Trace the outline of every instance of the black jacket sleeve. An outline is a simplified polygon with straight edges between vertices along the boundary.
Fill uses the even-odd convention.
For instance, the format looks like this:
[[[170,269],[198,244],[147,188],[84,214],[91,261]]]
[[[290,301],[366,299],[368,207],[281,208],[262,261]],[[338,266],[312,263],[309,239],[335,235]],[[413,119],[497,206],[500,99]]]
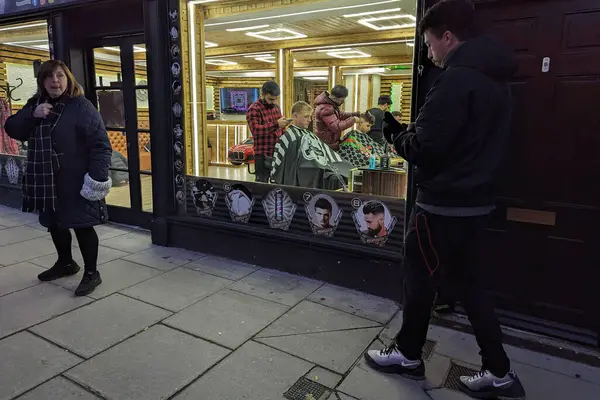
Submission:
[[[15,114],[9,117],[6,122],[4,127],[7,134],[13,139],[21,141],[27,141],[32,134],[36,124],[37,119],[33,117],[33,113],[35,102],[29,101],[24,107]]]
[[[464,76],[464,72],[459,67],[445,71],[436,82],[428,94],[425,102],[416,120],[414,129],[410,129],[395,138],[394,144],[401,157],[413,164],[423,167],[433,167],[440,164],[440,160],[445,159],[445,152],[454,141],[458,140],[468,118],[469,102],[469,91],[468,80]]]
[[[78,131],[85,139],[89,153],[89,159],[88,172],[91,178],[100,182],[104,182],[108,180],[109,174],[109,168],[111,163],[112,149],[102,118],[97,109],[86,99],[82,99],[77,125]]]

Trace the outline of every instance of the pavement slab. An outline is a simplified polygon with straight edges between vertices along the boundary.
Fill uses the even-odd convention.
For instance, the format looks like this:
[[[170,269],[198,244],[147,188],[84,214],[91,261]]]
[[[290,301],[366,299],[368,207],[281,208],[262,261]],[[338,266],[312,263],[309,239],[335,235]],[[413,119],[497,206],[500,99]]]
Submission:
[[[7,266],[31,260],[52,254],[57,254],[53,242],[44,238],[38,238],[32,240],[24,241],[0,247],[0,264]]]
[[[134,263],[121,259],[117,259],[98,266],[98,270],[102,278],[103,282],[89,297],[96,299],[102,298],[152,278],[163,273],[161,271]],[[52,283],[72,291],[76,289],[81,280],[82,272],[77,275],[57,280]]]
[[[37,275],[46,270],[45,269],[27,262],[25,262],[0,269],[0,297],[20,290],[40,284],[40,282],[37,278]]]
[[[238,349],[176,397],[175,400],[239,400],[243,399],[254,400],[282,400],[284,394],[298,379],[306,374],[314,365],[293,356],[257,343],[250,341]]]
[[[233,284],[230,289],[242,292],[290,306],[293,306],[312,293],[322,285],[322,282],[278,271],[262,269],[257,271]]]
[[[216,292],[233,283],[233,281],[185,268],[179,268],[124,290],[122,293],[127,295],[172,311],[179,311]]]
[[[212,296],[208,297],[166,320],[165,324],[233,349],[238,347],[278,318],[288,310],[287,306],[242,293],[225,289]]]
[[[371,343],[381,330],[381,328],[368,328],[360,329],[302,334],[276,337],[260,338],[255,339],[259,342],[273,347],[307,360],[325,368],[340,374],[345,374]]]
[[[327,306],[339,310],[384,324],[388,323],[398,310],[398,305],[392,300],[370,295],[357,291],[328,284],[327,283],[307,298],[310,300]]]
[[[168,398],[186,386],[229,353],[226,349],[164,326],[157,325],[81,364],[66,373],[68,377],[109,399],[116,400],[156,400]]]
[[[60,287],[45,283],[7,295],[0,298],[0,338],[30,327],[77,308],[85,305],[92,301],[89,297],[74,297],[72,293]]]
[[[119,235],[105,240],[100,240],[100,245],[123,251],[130,253],[137,253],[155,246],[151,243],[151,237],[149,232],[139,231],[135,231],[123,235]]]
[[[97,265],[100,265],[129,255],[129,253],[102,246],[99,246]],[[44,268],[51,268],[57,260],[57,256],[55,253],[35,259],[29,261],[32,263],[38,265]],[[74,246],[73,245],[72,252],[73,259],[83,268],[84,264],[83,258],[81,252],[78,247]],[[72,244],[76,244],[76,240],[74,240]]]
[[[376,371],[369,367],[362,358],[339,386],[337,390],[362,400],[431,400],[417,382],[403,378],[398,375],[392,374],[384,374]]]
[[[0,400],[10,400],[21,394],[54,377],[77,364],[81,361],[78,357],[55,346],[27,332],[22,332],[0,341],[0,353],[1,357],[0,368]]]
[[[114,294],[108,297],[65,314],[30,329],[35,333],[85,358],[89,358],[128,338],[144,330],[170,315],[167,311],[118,294]]]
[[[153,247],[125,257],[123,259],[164,271],[168,271],[197,260],[205,256],[201,253],[197,253],[175,248],[163,247]]]
[[[259,269],[259,267],[223,258],[212,256],[207,256],[186,265],[186,267],[224,278],[234,280],[239,280],[251,274]]]
[[[0,246],[8,245],[47,236],[50,234],[25,226],[16,226],[18,227],[8,228],[0,230]]]
[[[359,317],[308,301],[303,301],[290,310],[259,334],[258,337],[263,337],[284,336],[301,334],[344,330],[374,327],[381,326],[376,322]]]
[[[91,393],[86,391],[79,386],[64,378],[59,376],[49,381],[20,397],[19,400],[100,400],[100,398]]]

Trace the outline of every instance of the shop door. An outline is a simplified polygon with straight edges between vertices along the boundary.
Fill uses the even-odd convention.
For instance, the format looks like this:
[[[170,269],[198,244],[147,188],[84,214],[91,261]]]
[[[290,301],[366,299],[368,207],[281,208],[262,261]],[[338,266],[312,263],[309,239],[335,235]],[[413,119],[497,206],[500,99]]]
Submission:
[[[88,95],[98,108],[103,118],[113,150],[112,161],[110,170],[113,186],[106,200],[109,207],[109,217],[111,221],[149,228],[153,206],[151,148],[146,55],[143,35],[125,37],[106,39],[94,42],[87,50],[88,63],[91,67],[88,72],[91,91]]]
[[[503,178],[501,207],[487,236],[484,256],[489,266],[497,302],[504,308],[596,332],[600,330],[600,293],[597,289],[600,277],[597,271],[600,264],[597,229],[600,223],[600,191],[597,186],[600,175],[600,119],[598,112],[600,101],[600,3],[596,0],[548,0],[524,2],[500,1],[477,6],[479,16],[490,31],[512,45],[518,55],[519,71],[512,84],[513,100],[513,127],[509,163]]]

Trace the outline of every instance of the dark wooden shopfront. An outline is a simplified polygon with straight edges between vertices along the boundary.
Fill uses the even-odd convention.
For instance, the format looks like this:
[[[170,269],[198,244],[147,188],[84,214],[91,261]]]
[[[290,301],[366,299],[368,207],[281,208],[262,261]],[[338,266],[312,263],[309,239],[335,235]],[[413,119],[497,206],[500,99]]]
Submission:
[[[597,228],[600,224],[600,190],[596,187],[600,174],[600,64],[600,2],[593,0],[512,1],[477,1],[477,10],[483,26],[491,33],[505,40],[515,49],[519,62],[519,70],[513,81],[512,88],[514,104],[511,146],[494,220],[486,236],[486,245],[482,250],[497,306],[502,309],[525,314],[529,318],[515,317],[514,323],[527,329],[537,322],[532,317],[554,322],[545,326],[549,333],[595,343],[600,326],[600,293],[597,288],[600,278],[600,255]]]

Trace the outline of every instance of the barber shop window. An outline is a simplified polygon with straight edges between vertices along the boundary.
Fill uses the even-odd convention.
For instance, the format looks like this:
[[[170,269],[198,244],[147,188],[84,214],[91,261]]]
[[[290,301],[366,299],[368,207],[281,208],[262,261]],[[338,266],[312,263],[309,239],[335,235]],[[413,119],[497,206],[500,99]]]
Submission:
[[[329,0],[320,2],[298,1],[277,7],[248,7],[248,12],[232,11],[225,4],[191,2],[187,10],[187,26],[184,62],[190,76],[188,120],[185,135],[188,144],[187,175],[232,181],[251,182],[402,198],[406,196],[406,163],[386,141],[382,132],[384,114],[389,111],[400,124],[410,123],[412,60],[414,46],[416,1],[398,0],[367,2],[360,0]]]

